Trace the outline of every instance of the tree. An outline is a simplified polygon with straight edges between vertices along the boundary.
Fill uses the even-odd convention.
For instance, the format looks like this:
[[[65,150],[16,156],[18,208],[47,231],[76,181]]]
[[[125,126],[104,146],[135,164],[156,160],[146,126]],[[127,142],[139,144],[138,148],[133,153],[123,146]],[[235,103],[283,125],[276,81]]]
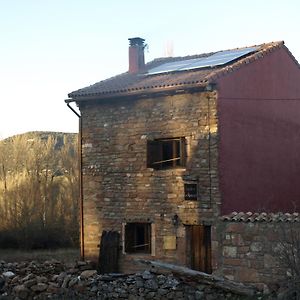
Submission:
[[[0,142],[0,217],[5,221],[0,224],[0,237],[7,236],[14,240],[13,244],[22,247],[30,248],[35,247],[62,246],[75,245],[78,241],[78,175],[77,142],[76,135],[42,133],[29,133],[11,138]]]

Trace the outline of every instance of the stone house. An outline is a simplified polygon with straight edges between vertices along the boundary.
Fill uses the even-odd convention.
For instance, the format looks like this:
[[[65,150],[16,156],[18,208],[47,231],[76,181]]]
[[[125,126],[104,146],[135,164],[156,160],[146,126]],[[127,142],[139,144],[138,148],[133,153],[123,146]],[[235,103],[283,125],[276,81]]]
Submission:
[[[100,239],[103,231],[114,231],[120,234],[118,265],[120,271],[131,272],[139,267],[132,261],[138,257],[155,260],[161,260],[189,267],[209,273],[214,272],[223,274],[229,278],[256,283],[272,281],[280,273],[271,253],[274,231],[280,223],[297,224],[300,201],[300,187],[298,180],[300,173],[300,72],[298,63],[282,41],[248,47],[191,56],[159,58],[145,64],[144,53],[144,39],[132,37],[129,48],[129,71],[70,93],[67,103],[75,102],[80,111],[81,168],[81,253],[87,259],[98,260]],[[274,268],[273,276],[266,268]]]

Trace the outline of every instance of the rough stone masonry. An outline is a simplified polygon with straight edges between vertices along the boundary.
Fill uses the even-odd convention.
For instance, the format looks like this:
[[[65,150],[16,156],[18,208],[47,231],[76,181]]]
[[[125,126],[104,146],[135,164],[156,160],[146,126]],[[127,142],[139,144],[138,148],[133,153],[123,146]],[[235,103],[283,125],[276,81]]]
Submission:
[[[212,262],[213,266],[216,260],[214,254],[219,242],[215,238],[215,220],[219,213],[220,198],[218,186],[217,151],[217,127],[216,96],[215,92],[202,92],[203,93],[185,94],[155,98],[106,101],[99,103],[80,103],[80,109],[82,116],[82,160],[83,168],[84,244],[85,256],[89,259],[96,261],[99,253],[99,243],[102,231],[118,231],[121,236],[121,256],[120,261],[121,271],[129,272],[136,270],[131,262],[132,255],[124,253],[124,226],[129,222],[142,222],[151,223],[151,255],[144,256],[184,265],[190,266],[188,227],[192,225],[209,224],[211,229],[213,247]],[[147,141],[184,136],[186,145],[186,167],[157,170],[147,167]],[[189,201],[184,199],[184,183],[195,182],[198,186],[199,201]],[[174,216],[178,217],[176,226],[174,226]]]

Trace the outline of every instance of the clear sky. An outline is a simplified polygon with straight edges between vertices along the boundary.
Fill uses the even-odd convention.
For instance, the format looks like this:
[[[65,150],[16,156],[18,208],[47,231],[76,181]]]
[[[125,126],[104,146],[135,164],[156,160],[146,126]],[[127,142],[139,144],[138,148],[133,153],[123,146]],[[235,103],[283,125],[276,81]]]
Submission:
[[[138,0],[0,0],[0,86],[1,96],[0,139],[16,134],[39,130],[73,132],[78,132],[78,121],[76,116],[69,110],[64,102],[68,93],[128,70],[128,37],[144,37],[149,47],[145,54],[146,62],[165,55],[166,44],[173,44],[173,56],[191,55],[282,40],[300,62],[300,0],[254,0],[250,1],[240,0]]]

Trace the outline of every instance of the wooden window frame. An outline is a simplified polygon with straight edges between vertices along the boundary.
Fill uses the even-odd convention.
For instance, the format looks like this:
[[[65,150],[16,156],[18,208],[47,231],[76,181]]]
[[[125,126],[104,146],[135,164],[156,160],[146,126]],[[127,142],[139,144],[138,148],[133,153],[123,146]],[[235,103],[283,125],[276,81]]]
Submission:
[[[123,253],[130,254],[153,254],[153,229],[151,223],[143,222],[129,222],[127,223],[123,223]]]
[[[178,138],[172,138],[158,139],[147,141],[147,167],[152,168],[156,170],[160,170],[177,168],[181,168],[185,167],[186,159],[186,140],[183,136]]]

